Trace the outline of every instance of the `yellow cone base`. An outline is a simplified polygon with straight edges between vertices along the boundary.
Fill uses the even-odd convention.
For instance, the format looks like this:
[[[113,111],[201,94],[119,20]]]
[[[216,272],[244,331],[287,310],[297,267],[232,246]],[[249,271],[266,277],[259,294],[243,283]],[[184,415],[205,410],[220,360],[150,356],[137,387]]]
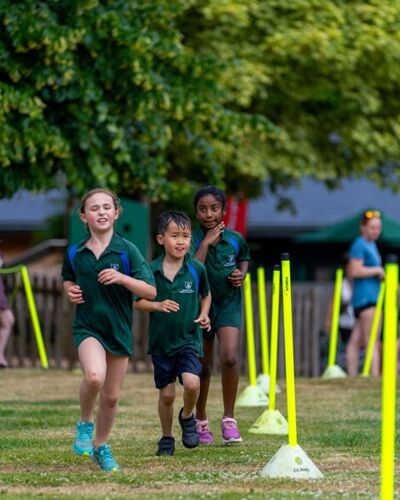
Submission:
[[[264,407],[268,405],[268,399],[264,392],[263,392],[259,386],[255,385],[249,385],[244,389],[238,397],[236,401],[236,407],[251,407],[262,406]]]
[[[325,379],[346,378],[347,376],[346,372],[339,366],[337,365],[331,365],[333,366],[328,366],[323,373],[322,376],[323,379]]]
[[[299,445],[294,446],[288,445],[283,445],[273,457],[260,472],[260,475],[264,477],[275,478],[308,479],[318,479],[323,478],[323,475],[302,449]]]
[[[288,424],[286,420],[281,413],[277,410],[271,410],[267,409],[269,410],[264,411],[249,430],[250,433],[259,434],[286,435],[288,434]]]
[[[265,374],[260,374],[257,378],[257,384],[263,391],[267,396],[269,394],[270,386],[270,376]],[[281,390],[278,384],[276,384],[275,391],[275,393],[281,393]]]

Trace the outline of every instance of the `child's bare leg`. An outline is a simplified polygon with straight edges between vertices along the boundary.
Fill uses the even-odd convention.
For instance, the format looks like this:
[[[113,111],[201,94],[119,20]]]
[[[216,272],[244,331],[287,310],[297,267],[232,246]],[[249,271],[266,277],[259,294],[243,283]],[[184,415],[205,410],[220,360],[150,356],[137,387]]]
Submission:
[[[106,351],[96,338],[91,337],[86,339],[79,345],[78,354],[82,369],[84,374],[84,378],[80,387],[80,395],[81,421],[93,421],[93,415],[97,396],[104,384],[106,373]]]
[[[100,394],[100,402],[96,422],[96,436],[94,442],[95,448],[107,443],[114,422],[123,381],[126,374],[129,360],[127,356],[117,356],[107,353],[107,367],[106,378]]]
[[[360,322],[358,318],[352,330],[350,338],[346,347],[346,364],[347,372],[349,376],[355,376],[358,374],[359,352],[360,347],[362,339],[362,332]]]
[[[5,349],[13,326],[15,322],[15,319],[13,313],[10,309],[0,310],[0,363],[4,365],[8,365],[5,356]]]
[[[183,388],[184,388],[183,396],[183,400],[184,404],[182,414],[182,418],[185,419],[189,418],[192,414],[198,398],[200,389],[200,377],[191,373],[182,373]]]
[[[213,362],[214,337],[210,338],[203,338],[203,348],[204,356],[202,360],[202,371],[200,375],[200,389],[196,407],[196,418],[199,420],[203,420],[207,419],[207,414],[206,409],[207,401],[211,378],[211,374]]]
[[[158,409],[162,432],[162,435],[166,437],[172,437],[173,413],[173,404],[175,400],[175,383],[171,383],[164,387],[159,390]]]
[[[224,416],[234,418],[234,409],[237,393],[239,378],[238,356],[239,352],[239,337],[240,333],[238,328],[232,327],[221,327],[217,332],[219,343],[219,352],[221,363],[221,374],[224,410]]]

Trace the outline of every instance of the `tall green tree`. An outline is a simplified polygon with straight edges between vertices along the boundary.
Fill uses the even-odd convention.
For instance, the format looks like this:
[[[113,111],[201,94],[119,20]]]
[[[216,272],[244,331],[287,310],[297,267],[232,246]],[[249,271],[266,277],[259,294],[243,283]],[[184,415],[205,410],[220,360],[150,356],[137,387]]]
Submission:
[[[203,54],[216,54],[226,69],[221,78],[226,97],[225,104],[237,110],[261,114],[282,130],[281,134],[266,134],[262,140],[249,141],[239,152],[245,169],[250,157],[270,181],[271,188],[294,181],[307,174],[333,185],[343,177],[351,175],[368,175],[376,181],[397,188],[400,170],[400,102],[398,98],[400,90],[400,38],[398,28],[400,20],[400,2],[396,0],[273,0],[265,1],[243,0],[237,1],[205,0],[193,3],[183,26],[186,44]]]
[[[399,142],[400,38],[398,34],[400,0],[209,0],[65,0],[61,1],[3,0],[0,4],[0,196],[10,195],[19,188],[44,189],[62,182],[77,193],[96,185],[108,185],[122,194],[139,195],[144,193],[156,201],[188,196],[194,184],[214,182],[233,190],[254,194],[267,179],[272,190],[309,175],[333,185],[347,175],[369,175],[378,182],[398,186],[400,147]]]
[[[77,193],[96,185],[108,185],[122,194],[139,195],[146,192],[152,199],[166,199],[181,191],[189,179],[194,182],[223,182],[226,168],[234,166],[238,145],[246,130],[263,131],[267,125],[266,119],[224,106],[223,88],[217,79],[222,67],[215,56],[200,54],[182,44],[182,35],[177,26],[177,20],[184,12],[185,4],[183,0],[132,1],[56,0],[44,2],[28,0],[17,2],[2,0],[0,7],[0,195],[10,195],[19,188],[45,189],[62,181]]]

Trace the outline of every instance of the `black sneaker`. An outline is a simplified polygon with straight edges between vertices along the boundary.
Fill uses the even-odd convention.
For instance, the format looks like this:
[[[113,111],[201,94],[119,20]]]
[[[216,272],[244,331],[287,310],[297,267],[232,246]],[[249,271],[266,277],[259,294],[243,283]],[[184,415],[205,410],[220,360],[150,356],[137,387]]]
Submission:
[[[159,440],[158,445],[158,449],[156,455],[159,456],[168,455],[166,456],[171,456],[174,454],[175,446],[175,442],[174,437],[168,437],[164,436]]]
[[[187,448],[196,448],[199,444],[199,437],[196,426],[196,420],[193,414],[188,418],[184,419],[182,417],[183,407],[180,411],[178,420],[180,425],[182,429],[182,441],[183,445]]]

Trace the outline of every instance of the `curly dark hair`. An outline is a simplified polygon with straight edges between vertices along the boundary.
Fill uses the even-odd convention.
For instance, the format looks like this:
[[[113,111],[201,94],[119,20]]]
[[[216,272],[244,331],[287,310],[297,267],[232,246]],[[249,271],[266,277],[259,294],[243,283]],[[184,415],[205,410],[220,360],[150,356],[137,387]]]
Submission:
[[[214,196],[221,204],[223,209],[225,209],[226,205],[226,197],[224,192],[220,189],[214,186],[206,186],[197,191],[194,197],[194,205],[197,210],[197,206],[200,199],[205,196],[210,195]]]

